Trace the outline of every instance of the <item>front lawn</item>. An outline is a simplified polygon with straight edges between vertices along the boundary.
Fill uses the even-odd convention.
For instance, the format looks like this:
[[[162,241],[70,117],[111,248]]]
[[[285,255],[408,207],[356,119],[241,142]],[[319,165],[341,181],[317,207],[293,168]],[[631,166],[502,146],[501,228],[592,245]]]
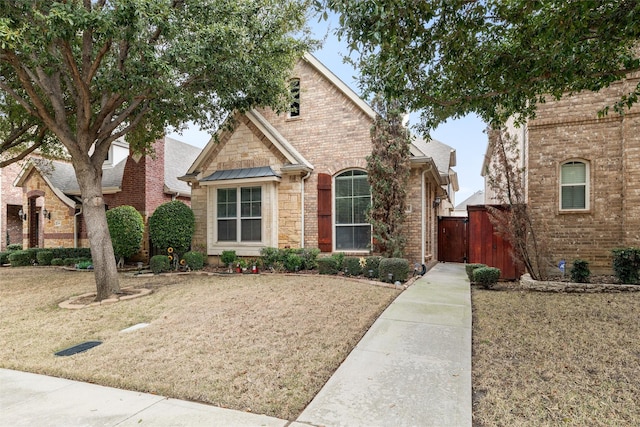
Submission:
[[[209,403],[218,406],[266,414],[284,419],[294,419],[316,394],[378,316],[398,294],[398,290],[328,276],[312,275],[297,276],[272,274],[215,276],[193,275],[137,278],[121,275],[121,286],[151,287],[155,292],[142,298],[78,310],[61,309],[57,305],[71,296],[96,291],[92,273],[64,271],[54,267],[2,268],[0,284],[0,335],[4,339],[0,351],[0,367],[63,377],[126,389]],[[86,352],[67,357],[54,356],[55,352],[91,339],[104,343]],[[129,332],[119,331],[140,323],[149,323],[148,327]]]

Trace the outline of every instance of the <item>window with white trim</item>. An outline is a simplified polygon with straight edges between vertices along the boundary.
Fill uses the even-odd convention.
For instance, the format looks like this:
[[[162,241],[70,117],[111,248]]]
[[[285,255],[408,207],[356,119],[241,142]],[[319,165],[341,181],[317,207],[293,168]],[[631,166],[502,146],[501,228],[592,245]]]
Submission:
[[[371,243],[371,226],[366,219],[366,213],[371,203],[371,195],[366,172],[359,170],[350,170],[337,175],[334,182],[335,206],[335,249],[340,251],[359,250],[368,250]]]
[[[582,161],[568,161],[560,165],[560,210],[585,210],[589,209],[589,163]]]
[[[217,231],[218,241],[225,242],[260,242],[262,239],[262,187],[249,187],[217,188]]]

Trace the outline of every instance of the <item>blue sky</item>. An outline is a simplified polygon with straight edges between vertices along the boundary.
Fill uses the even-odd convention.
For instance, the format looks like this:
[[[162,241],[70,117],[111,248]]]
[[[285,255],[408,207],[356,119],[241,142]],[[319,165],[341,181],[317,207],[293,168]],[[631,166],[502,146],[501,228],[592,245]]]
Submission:
[[[480,172],[487,141],[484,122],[476,116],[471,115],[457,120],[450,120],[436,128],[432,133],[432,137],[454,148],[457,156],[457,166],[454,168],[458,174],[460,189],[454,197],[457,205],[475,192],[484,188],[484,184]],[[343,56],[349,54],[345,43],[340,42],[334,34],[334,30],[338,25],[338,18],[332,15],[328,21],[319,21],[314,16],[310,20],[310,25],[316,37],[323,40],[326,35],[326,40],[322,48],[311,53],[358,94],[359,92],[354,76],[358,73],[351,66],[343,62]],[[189,129],[181,135],[169,134],[174,138],[203,148],[209,139],[209,135],[196,129]]]

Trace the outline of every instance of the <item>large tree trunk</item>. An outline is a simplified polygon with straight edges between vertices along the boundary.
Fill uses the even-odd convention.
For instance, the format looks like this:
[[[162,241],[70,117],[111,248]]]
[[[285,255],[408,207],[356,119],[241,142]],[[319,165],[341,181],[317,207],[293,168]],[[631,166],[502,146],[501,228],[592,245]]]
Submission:
[[[83,214],[87,229],[92,257],[97,291],[96,301],[106,299],[109,295],[120,291],[118,274],[115,257],[107,223],[101,181],[101,169],[97,171],[90,167],[86,168],[78,168],[74,163],[77,179],[81,190],[82,198]]]

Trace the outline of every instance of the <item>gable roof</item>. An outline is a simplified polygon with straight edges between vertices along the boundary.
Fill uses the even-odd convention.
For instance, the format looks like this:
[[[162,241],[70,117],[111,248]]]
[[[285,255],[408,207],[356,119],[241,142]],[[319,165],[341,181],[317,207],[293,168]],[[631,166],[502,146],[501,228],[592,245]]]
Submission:
[[[181,176],[188,170],[191,165],[203,150],[190,144],[165,136],[164,159],[164,176],[165,192],[173,194],[190,195],[191,189],[187,183],[178,179]]]
[[[253,109],[243,113],[277,149],[287,160],[290,163],[282,169],[295,170],[310,171],[314,169],[313,165],[303,157],[286,138],[274,127],[269,123],[265,117],[256,110]],[[200,173],[209,154],[216,148],[217,144],[216,138],[212,137],[205,147],[200,153],[187,170],[187,173],[180,178],[186,181],[196,177]]]
[[[304,54],[303,59],[317,70],[321,74],[326,78],[365,113],[373,119],[377,115],[374,110],[347,85],[309,52]]]
[[[484,204],[484,190],[479,190],[454,207],[456,211],[466,211],[467,206],[480,205]]]

